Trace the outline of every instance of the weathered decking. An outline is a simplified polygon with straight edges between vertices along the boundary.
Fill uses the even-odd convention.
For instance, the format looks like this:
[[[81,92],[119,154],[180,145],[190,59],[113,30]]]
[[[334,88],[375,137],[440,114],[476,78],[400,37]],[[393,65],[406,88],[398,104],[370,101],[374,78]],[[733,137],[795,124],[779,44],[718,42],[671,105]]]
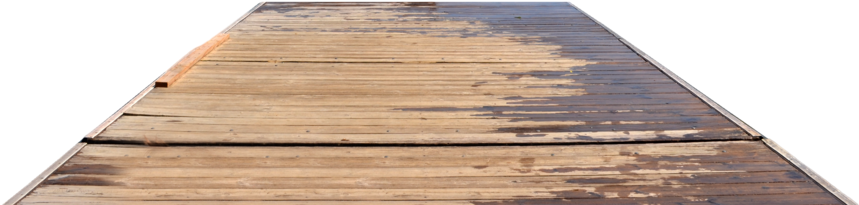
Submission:
[[[421,201],[431,204],[549,204],[562,203],[617,204],[639,203],[654,204],[694,203],[741,204],[836,204],[841,203],[773,152],[761,142],[738,141],[732,142],[669,143],[655,144],[546,146],[413,147],[232,147],[228,146],[174,147],[156,147],[136,145],[89,145],[58,170],[21,204],[45,202],[67,203],[98,202],[109,204],[123,204],[129,201],[163,201],[170,204],[179,201],[203,201],[198,203],[265,201],[319,201],[334,204],[342,203],[369,204]]]
[[[185,143],[358,143],[367,144],[390,143],[415,144],[472,143],[553,143],[623,141],[678,141],[754,138],[639,56],[609,32],[566,3],[377,3],[316,4],[312,3],[267,3],[227,32],[231,38],[204,58],[169,88],[153,90],[94,140],[132,142],[155,141],[168,144]]]
[[[842,204],[851,202],[811,172],[764,141],[759,134],[614,34],[568,3],[267,3],[258,7],[224,32],[229,39],[211,48],[202,46],[152,85],[86,138],[81,149],[63,160],[9,203],[173,204],[178,203],[213,204],[741,204]]]

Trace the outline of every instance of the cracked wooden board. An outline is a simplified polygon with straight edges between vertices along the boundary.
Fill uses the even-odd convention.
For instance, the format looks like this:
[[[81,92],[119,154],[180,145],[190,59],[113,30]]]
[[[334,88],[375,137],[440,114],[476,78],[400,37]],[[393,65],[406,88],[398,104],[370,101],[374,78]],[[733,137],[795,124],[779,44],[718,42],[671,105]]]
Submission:
[[[839,204],[839,201],[759,141],[551,146],[486,146],[472,147],[450,146],[422,147],[238,147],[224,146],[156,147],[136,145],[107,145],[89,144],[57,170],[27,197],[20,204],[55,203],[73,203],[118,204],[147,202],[156,203],[288,203],[334,203],[338,202],[360,204],[547,204],[570,203],[626,204],[705,203],[750,204],[774,203],[785,204]]]

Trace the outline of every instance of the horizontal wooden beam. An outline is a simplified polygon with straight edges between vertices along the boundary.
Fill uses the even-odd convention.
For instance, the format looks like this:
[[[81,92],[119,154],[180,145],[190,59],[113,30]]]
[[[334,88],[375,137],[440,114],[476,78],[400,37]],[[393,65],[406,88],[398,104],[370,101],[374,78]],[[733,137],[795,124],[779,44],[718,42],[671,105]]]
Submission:
[[[204,44],[196,48],[190,52],[174,65],[160,77],[155,81],[155,87],[169,87],[185,73],[195,64],[218,46],[224,42],[229,39],[229,34],[218,34],[210,40]]]

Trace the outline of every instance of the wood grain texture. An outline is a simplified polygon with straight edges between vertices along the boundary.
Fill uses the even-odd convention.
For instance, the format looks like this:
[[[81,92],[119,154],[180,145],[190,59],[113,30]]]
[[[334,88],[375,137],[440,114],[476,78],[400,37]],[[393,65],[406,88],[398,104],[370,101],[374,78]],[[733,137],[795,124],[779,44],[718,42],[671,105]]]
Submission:
[[[282,143],[289,144],[472,144],[688,141],[731,139],[755,139],[634,52],[610,32],[570,5],[562,3],[301,3],[269,2],[261,5],[226,32],[231,38],[206,55],[168,89],[156,88],[93,140],[107,142],[178,144]]]
[[[774,152],[760,137],[737,125],[698,93],[642,53],[576,8],[564,2],[522,3],[435,3],[431,2],[387,3],[301,3],[271,2],[260,4],[221,34],[193,51],[111,118],[87,140],[19,194],[9,204],[497,204],[845,204],[837,190],[833,196],[828,184],[807,172],[790,157]]]
[[[219,34],[214,37],[202,45],[196,48],[187,54],[179,61],[175,64],[156,80],[155,87],[169,87],[184,74],[193,66],[200,60],[210,52],[229,38],[229,34]]]
[[[723,107],[698,90],[694,87],[651,57],[622,37],[585,12],[580,10],[578,7],[568,2],[569,5],[579,10],[586,16],[602,27],[608,32],[619,39],[622,43],[645,60],[653,65],[670,78],[688,90],[697,97],[741,128],[747,133],[752,136],[758,137],[762,137],[762,134],[757,131],[749,125],[728,111]]]
[[[20,204],[59,203],[79,203],[114,204],[148,202],[157,203],[274,203],[332,203],[377,204],[543,204],[574,203],[623,204],[713,203],[726,204],[839,204],[839,201],[774,153],[760,141],[555,146],[405,147],[237,147],[225,146],[155,147],[136,145],[88,145],[56,171]]]

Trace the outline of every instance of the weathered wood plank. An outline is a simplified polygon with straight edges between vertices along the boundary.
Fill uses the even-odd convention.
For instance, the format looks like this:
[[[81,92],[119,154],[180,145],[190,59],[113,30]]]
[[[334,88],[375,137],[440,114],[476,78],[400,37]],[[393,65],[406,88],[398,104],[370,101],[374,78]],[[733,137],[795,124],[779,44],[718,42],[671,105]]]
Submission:
[[[531,199],[555,199],[560,198],[569,200],[595,198],[592,194],[591,187],[582,187],[572,186],[560,188],[482,188],[478,190],[465,188],[425,189],[353,189],[349,190],[337,189],[185,189],[157,189],[144,191],[140,189],[121,189],[90,186],[47,186],[33,191],[34,198],[43,195],[58,197],[77,197],[96,194],[104,198],[121,198],[127,200],[150,200],[154,198],[165,200],[245,200],[253,201],[278,200],[298,201],[303,200],[494,200]],[[791,193],[820,193],[821,189],[812,183],[787,183],[783,184],[745,184],[700,186],[692,185],[680,188],[652,186],[644,187],[636,186],[595,189],[600,193],[627,193],[631,197],[651,197],[659,193],[667,197],[692,197],[738,195],[765,195]],[[635,192],[649,193],[639,195]],[[612,195],[607,197],[616,197]]]
[[[194,130],[181,129],[181,131],[171,130],[148,130],[145,125],[136,130],[116,129],[109,130],[95,141],[141,143],[148,141],[157,141],[168,144],[258,144],[262,141],[268,144],[404,144],[521,144],[539,143],[543,144],[587,142],[635,142],[722,140],[747,138],[742,131],[727,124],[709,124],[700,123],[681,125],[662,125],[657,127],[671,130],[663,131],[649,131],[653,126],[632,125],[628,126],[599,126],[555,128],[554,132],[540,131],[553,128],[536,127],[532,128],[516,128],[521,130],[506,130],[502,127],[500,133],[498,127],[452,127],[448,128],[430,127],[402,127],[394,130],[382,127],[354,126],[324,127],[298,127],[280,128],[275,126],[265,127],[235,126],[195,126]],[[707,130],[690,129],[694,126],[710,126],[715,128]],[[619,129],[626,131],[600,131],[600,130]],[[435,134],[419,134],[423,132]],[[205,129],[208,131],[201,131],[197,129]]]
[[[506,200],[447,200],[425,201],[404,201],[400,200],[384,201],[267,201],[174,201],[167,200],[159,201],[130,201],[119,199],[99,199],[68,197],[50,197],[28,198],[20,204],[80,204],[82,200],[89,204],[107,205],[118,204],[195,204],[207,205],[216,204],[220,205],[243,204],[259,205],[282,204],[292,205],[297,204],[321,204],[325,205],[334,204],[338,205],[342,204],[353,205],[363,204],[372,205],[380,204],[385,205],[391,204],[446,205],[540,205],[567,204],[673,204],[710,205],[714,203],[746,205],[771,204],[784,204],[788,205],[797,204],[841,204],[826,193],[797,193],[789,196],[781,195],[750,195],[728,196],[682,197],[657,197],[619,198],[608,200],[602,198],[569,200],[565,199],[528,199]]]
[[[674,156],[694,155],[711,156],[745,153],[757,153],[774,156],[769,149],[758,142],[746,141],[734,141],[732,142],[711,142],[640,144],[585,145],[573,146],[423,146],[403,147],[315,147],[311,146],[277,147],[258,146],[238,152],[233,151],[240,147],[222,146],[198,147],[191,146],[157,147],[130,145],[98,145],[89,146],[76,156],[81,157],[112,157],[121,158],[125,157],[138,158],[175,158],[181,156],[193,158],[214,157],[220,158],[237,157],[264,158],[265,156],[290,158],[299,155],[303,157],[330,157],[334,158],[349,157],[363,158],[368,157],[376,158],[393,157],[442,157],[446,158],[467,157],[526,157],[549,156],[569,157],[576,156],[607,156],[634,155],[636,151],[639,155]],[[735,150],[730,152],[721,147],[729,147]],[[403,151],[404,150],[421,150],[419,152]]]
[[[240,189],[244,188],[271,189],[374,189],[382,188],[393,189],[442,188],[512,188],[521,187],[537,188],[541,187],[574,185],[583,186],[654,186],[659,180],[669,180],[668,185],[682,184],[705,186],[710,184],[749,183],[797,183],[810,182],[806,179],[798,178],[802,174],[795,171],[776,171],[772,172],[734,173],[704,173],[645,175],[599,176],[543,176],[509,177],[440,177],[414,178],[410,177],[394,178],[351,177],[337,178],[257,177],[220,177],[204,178],[200,177],[192,178],[170,177],[139,177],[80,175],[59,176],[44,183],[48,185],[103,186],[116,186],[125,188],[144,189],[190,189],[202,187],[213,188]]]
[[[675,198],[669,197],[649,197],[627,198],[615,198],[611,200],[606,200],[601,198],[569,200],[563,199],[531,199],[507,200],[500,202],[478,202],[472,204],[479,205],[539,205],[562,204],[638,204],[686,204],[701,205],[724,204],[746,204],[750,205],[761,204],[841,204],[837,200],[824,193],[799,193],[787,196],[783,195],[750,195],[728,196],[709,196],[687,197],[679,197]]]

